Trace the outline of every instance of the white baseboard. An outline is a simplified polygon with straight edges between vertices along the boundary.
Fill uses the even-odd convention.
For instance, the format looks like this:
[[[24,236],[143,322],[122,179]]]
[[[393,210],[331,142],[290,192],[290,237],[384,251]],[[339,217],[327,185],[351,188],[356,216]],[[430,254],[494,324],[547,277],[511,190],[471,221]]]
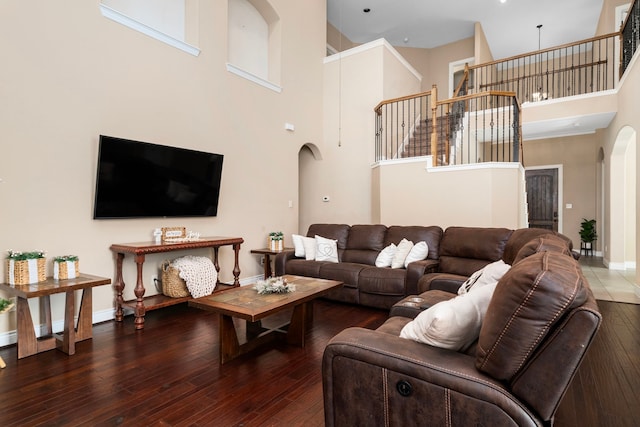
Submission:
[[[112,320],[115,318],[115,307],[101,311],[93,312],[92,317],[92,323],[94,324]],[[17,330],[12,330],[0,334],[0,347],[15,344],[17,341]],[[241,279],[240,282],[241,286],[244,286],[256,283],[256,281],[262,279],[263,275],[256,275],[258,276],[249,277]],[[62,332],[64,328],[64,320],[60,319],[52,322],[52,329],[54,333]],[[46,327],[43,323],[35,327],[36,333],[36,337],[44,336],[46,332]]]

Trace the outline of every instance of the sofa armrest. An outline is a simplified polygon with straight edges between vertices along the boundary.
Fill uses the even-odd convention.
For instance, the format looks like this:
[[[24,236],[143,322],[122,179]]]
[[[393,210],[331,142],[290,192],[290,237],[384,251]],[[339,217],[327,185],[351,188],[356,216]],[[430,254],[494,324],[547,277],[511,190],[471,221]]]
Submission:
[[[424,260],[416,261],[408,264],[406,275],[406,286],[405,295],[414,295],[418,293],[418,281],[426,274],[437,271],[439,264],[438,260],[428,259]]]
[[[446,273],[430,273],[420,279],[417,286],[417,294],[432,290],[440,290],[452,293],[457,294],[459,287],[469,278],[461,275]]]
[[[512,425],[529,426],[538,425],[540,421],[499,382],[476,370],[475,357],[449,350],[434,347],[401,338],[387,333],[360,328],[348,328],[333,338],[326,347],[323,357],[323,379],[325,420],[326,426],[343,425],[412,425],[419,419],[421,425]]]
[[[281,276],[285,274],[285,267],[288,260],[296,258],[294,250],[284,250],[276,255],[274,262],[274,268],[276,276]]]

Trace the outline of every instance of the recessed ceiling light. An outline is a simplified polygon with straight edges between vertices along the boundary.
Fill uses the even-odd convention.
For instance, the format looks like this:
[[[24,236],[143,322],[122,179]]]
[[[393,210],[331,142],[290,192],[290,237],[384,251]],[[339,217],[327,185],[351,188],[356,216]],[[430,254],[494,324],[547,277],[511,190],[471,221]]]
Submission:
[[[408,43],[409,41],[409,39],[410,38],[406,37],[403,39],[404,43]]]
[[[507,0],[500,0],[500,4],[501,3],[503,4],[507,2]]]
[[[368,13],[372,10],[369,8],[364,8],[363,11],[364,13]]]

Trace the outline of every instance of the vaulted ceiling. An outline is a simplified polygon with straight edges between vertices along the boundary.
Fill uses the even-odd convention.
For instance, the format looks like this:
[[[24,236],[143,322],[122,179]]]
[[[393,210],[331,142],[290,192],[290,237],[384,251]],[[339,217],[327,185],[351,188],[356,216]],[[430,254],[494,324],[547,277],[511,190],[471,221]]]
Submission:
[[[540,43],[542,48],[560,45],[594,36],[604,0],[505,0],[460,0],[454,1],[415,0],[327,0],[327,20],[354,43],[365,43],[382,37],[395,46],[431,48],[474,36],[474,23],[481,23],[494,58],[501,59],[538,49],[538,25],[543,24],[540,33]]]

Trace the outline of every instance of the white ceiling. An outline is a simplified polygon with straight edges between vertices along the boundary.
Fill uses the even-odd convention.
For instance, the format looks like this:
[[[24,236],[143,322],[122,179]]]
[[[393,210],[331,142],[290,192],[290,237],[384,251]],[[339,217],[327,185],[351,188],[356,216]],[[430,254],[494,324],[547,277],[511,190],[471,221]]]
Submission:
[[[594,36],[604,0],[506,0],[505,4],[498,0],[460,0],[456,1],[414,0],[327,0],[327,20],[354,43],[364,43],[383,38],[395,46],[431,48],[474,36],[474,22],[481,23],[494,58],[501,59],[538,49],[538,25],[543,24],[540,34],[542,48],[556,46]],[[369,7],[370,13],[362,12]]]

